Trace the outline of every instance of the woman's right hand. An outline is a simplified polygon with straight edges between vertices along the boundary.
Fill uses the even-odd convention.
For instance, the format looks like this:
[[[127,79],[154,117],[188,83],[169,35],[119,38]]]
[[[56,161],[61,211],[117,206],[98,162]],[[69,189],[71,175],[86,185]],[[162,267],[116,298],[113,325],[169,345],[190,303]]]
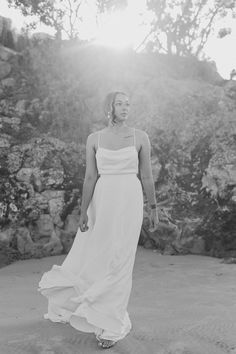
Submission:
[[[88,218],[87,214],[81,214],[80,216],[79,223],[79,227],[82,233],[83,232],[84,232],[88,230],[89,228],[87,224],[88,224]]]

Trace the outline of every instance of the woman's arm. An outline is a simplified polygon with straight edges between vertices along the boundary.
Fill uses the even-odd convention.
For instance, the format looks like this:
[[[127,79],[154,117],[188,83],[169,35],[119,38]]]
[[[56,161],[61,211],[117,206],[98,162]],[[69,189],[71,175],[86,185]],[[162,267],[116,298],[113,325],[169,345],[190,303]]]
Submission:
[[[93,144],[94,138],[94,133],[93,133],[88,136],[86,144],[86,168],[82,194],[81,211],[81,215],[85,215],[93,194],[95,185],[97,181],[98,175],[98,171],[97,171],[95,154],[94,143]]]
[[[149,205],[154,204],[156,204],[155,188],[153,178],[151,164],[151,147],[149,138],[146,132],[142,131],[142,136],[140,133],[141,142],[141,146],[139,156],[139,163],[140,175],[145,194],[148,200],[149,204]]]

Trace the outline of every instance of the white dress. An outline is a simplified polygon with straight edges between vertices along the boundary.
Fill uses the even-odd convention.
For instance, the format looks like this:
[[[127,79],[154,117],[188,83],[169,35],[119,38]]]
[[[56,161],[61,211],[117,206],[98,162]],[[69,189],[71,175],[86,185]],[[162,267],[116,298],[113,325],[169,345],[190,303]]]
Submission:
[[[135,128],[134,131],[134,145],[115,150],[106,149],[99,145],[100,133],[98,139],[98,148],[96,154],[97,169],[100,176],[96,183],[91,201],[87,210],[89,230],[82,232],[78,229],[72,247],[61,265],[53,265],[51,269],[44,273],[39,283],[38,291],[48,298],[48,313],[44,314],[44,318],[57,322],[70,323],[75,329],[85,332],[92,332],[105,339],[119,340],[125,337],[130,331],[132,326],[127,308],[132,286],[132,273],[143,217],[143,193],[141,183],[137,176],[138,170],[138,154],[135,143]]]

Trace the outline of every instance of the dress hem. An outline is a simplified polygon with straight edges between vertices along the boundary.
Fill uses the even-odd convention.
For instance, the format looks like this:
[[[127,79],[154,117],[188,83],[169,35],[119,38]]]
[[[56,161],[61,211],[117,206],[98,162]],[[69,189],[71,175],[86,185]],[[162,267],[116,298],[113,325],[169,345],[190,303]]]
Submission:
[[[37,290],[44,296],[48,298],[48,313],[44,314],[44,318],[52,321],[53,322],[69,323],[73,327],[78,330],[83,332],[90,333],[101,334],[101,332],[107,333],[108,338],[102,337],[105,339],[117,338],[121,339],[128,334],[132,326],[128,315],[126,312],[126,329],[121,320],[119,326],[117,322],[120,320],[115,320],[98,311],[90,302],[89,306],[86,300],[86,293],[76,298],[81,300],[76,309],[71,311],[62,306],[63,304],[58,305],[57,301],[52,301],[53,293],[56,293],[63,289],[73,289],[78,296],[78,288],[73,282],[73,277],[71,273],[69,277],[68,271],[64,271],[61,266],[54,265],[50,271],[45,273],[40,282],[40,285]],[[72,301],[76,299],[75,295],[69,297],[67,301]],[[60,282],[58,282],[58,277],[55,277],[55,270],[61,277]],[[57,285],[53,287],[53,283],[56,278]],[[63,285],[63,279],[65,280]]]

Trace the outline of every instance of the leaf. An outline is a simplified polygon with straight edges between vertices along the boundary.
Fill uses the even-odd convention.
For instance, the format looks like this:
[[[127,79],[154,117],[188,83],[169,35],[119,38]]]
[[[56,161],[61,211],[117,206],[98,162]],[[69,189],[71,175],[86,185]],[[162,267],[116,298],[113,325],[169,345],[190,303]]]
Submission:
[[[218,33],[218,38],[223,38],[228,35],[231,34],[232,30],[231,28],[221,28]]]

